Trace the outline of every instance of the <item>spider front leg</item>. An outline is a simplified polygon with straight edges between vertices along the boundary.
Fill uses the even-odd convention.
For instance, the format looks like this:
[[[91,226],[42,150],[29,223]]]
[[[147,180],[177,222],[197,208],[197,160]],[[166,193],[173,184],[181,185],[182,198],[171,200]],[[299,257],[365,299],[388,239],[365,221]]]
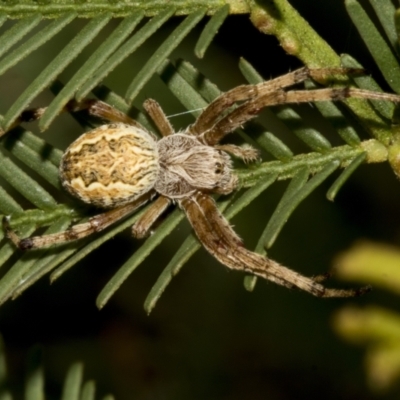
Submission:
[[[281,265],[274,261],[244,248],[240,239],[232,229],[227,221],[219,212],[212,198],[198,192],[194,197],[184,199],[179,202],[200,241],[209,252],[224,265],[231,269],[244,271],[274,282],[280,285],[290,288],[296,287],[318,297],[351,297],[360,295],[370,290],[369,287],[348,290],[342,289],[334,289],[326,288],[319,283],[320,279],[309,278]]]
[[[62,111],[65,112],[71,112],[86,111],[88,114],[110,122],[121,123],[134,126],[145,131],[147,131],[142,125],[122,112],[113,107],[108,104],[96,99],[86,99],[79,102],[75,100],[70,100],[64,107]],[[33,122],[41,118],[48,107],[43,107],[41,108],[29,109],[22,112],[9,129],[10,130],[25,122]],[[6,132],[0,132],[0,136],[4,134]]]
[[[213,127],[220,118],[222,113],[235,103],[239,101],[246,101],[258,97],[267,93],[274,92],[302,82],[310,78],[317,81],[326,79],[336,75],[344,75],[365,73],[363,69],[355,68],[324,68],[312,69],[304,67],[276,78],[254,85],[242,85],[222,94],[211,103],[207,107],[193,124],[188,129],[188,134],[200,135]],[[208,145],[217,143],[216,141],[210,142],[205,141]]]
[[[396,103],[400,103],[400,96],[392,94],[376,92],[350,87],[342,88],[327,88],[311,90],[304,90],[290,91],[278,90],[274,92],[269,92],[259,97],[249,100],[221,119],[209,130],[204,135],[205,142],[212,144],[218,143],[228,134],[241,126],[248,121],[257,116],[262,109],[266,107],[287,104],[293,104],[314,102],[321,101],[341,101],[350,98],[390,101]]]
[[[131,213],[141,206],[151,198],[151,194],[147,194],[133,202],[125,205],[105,212],[90,218],[87,222],[75,225],[63,232],[46,235],[29,237],[22,239],[11,229],[9,222],[9,217],[3,217],[3,227],[8,237],[16,246],[22,250],[32,249],[45,247],[57,244],[81,239],[93,233],[99,232]]]
[[[340,67],[336,68],[313,68],[303,67],[294,71],[270,80],[262,82],[256,85],[258,88],[259,93],[264,93],[271,92],[301,83],[308,79],[311,79],[315,81],[324,81],[339,75],[344,76],[365,74],[366,70],[359,68],[344,68]]]

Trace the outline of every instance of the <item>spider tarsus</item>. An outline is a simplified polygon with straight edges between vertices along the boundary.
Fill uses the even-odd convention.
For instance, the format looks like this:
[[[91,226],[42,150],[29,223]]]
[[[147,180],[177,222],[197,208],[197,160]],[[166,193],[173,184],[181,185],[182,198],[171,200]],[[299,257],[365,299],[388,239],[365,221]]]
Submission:
[[[358,289],[355,289],[355,292],[354,297],[362,296],[363,295],[372,291],[372,287],[371,285],[367,285],[367,286],[362,287]]]
[[[2,220],[2,225],[7,237],[12,241],[15,246],[22,250],[27,250],[31,248],[32,248],[32,239],[28,238],[21,240],[18,236],[12,229],[10,226],[10,216],[4,216]]]
[[[347,67],[349,68],[344,67],[343,69],[346,74],[353,74],[351,75],[358,74],[366,74],[367,72],[367,70],[363,68],[357,68]]]
[[[354,75],[356,74],[363,75],[368,75],[369,73],[370,72],[366,69],[362,68],[350,68],[350,73]]]
[[[73,99],[72,99],[64,106],[64,110],[67,112],[72,112],[77,111],[78,105],[79,104],[77,100]]]
[[[364,75],[368,74],[368,71],[364,68],[357,68],[347,67],[349,68],[344,67],[342,68],[341,69],[345,75]]]
[[[323,282],[331,278],[333,273],[327,272],[322,274],[312,276],[312,278],[314,282],[319,283]]]
[[[7,231],[10,227],[9,223],[10,217],[11,216],[4,216],[2,220],[2,224],[4,229]]]
[[[338,289],[324,288],[324,290],[316,295],[319,297],[330,298],[341,298],[358,297],[363,295],[371,291],[372,287],[369,285],[360,288],[354,289]]]
[[[348,289],[350,290],[342,289],[344,290],[336,289],[332,289],[324,288],[324,293],[323,291],[322,297],[358,297],[363,295],[373,290],[371,284],[363,287],[355,289]],[[327,272],[319,275],[311,276],[314,282],[319,284],[324,282],[332,277],[332,272]]]
[[[17,245],[19,249],[25,251],[25,250],[29,250],[33,248],[33,242],[30,238],[27,238],[20,240]]]
[[[94,99],[86,99],[82,101],[78,101],[74,99],[72,99],[64,107],[65,111],[70,112],[77,112],[85,110],[89,112],[90,114],[90,112],[93,107],[95,108],[102,104],[102,102],[98,100]]]
[[[237,157],[242,159],[244,163],[252,163],[259,162],[261,159],[261,155],[260,151],[250,146],[244,146],[240,148],[241,154],[238,154]]]
[[[34,109],[30,109],[26,110],[21,113],[20,118],[22,122],[32,122],[38,119],[43,113],[43,108],[38,108]]]

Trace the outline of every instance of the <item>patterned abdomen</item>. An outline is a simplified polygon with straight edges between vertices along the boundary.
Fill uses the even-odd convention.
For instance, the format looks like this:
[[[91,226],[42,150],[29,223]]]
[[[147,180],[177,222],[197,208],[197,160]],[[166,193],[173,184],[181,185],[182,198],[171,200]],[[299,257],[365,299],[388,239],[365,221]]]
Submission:
[[[136,199],[153,188],[159,173],[159,159],[156,141],[145,131],[133,126],[122,124],[110,124],[101,126],[84,134],[71,144],[64,154],[60,166],[60,176],[63,186],[72,194],[86,203],[105,208],[120,206]]]

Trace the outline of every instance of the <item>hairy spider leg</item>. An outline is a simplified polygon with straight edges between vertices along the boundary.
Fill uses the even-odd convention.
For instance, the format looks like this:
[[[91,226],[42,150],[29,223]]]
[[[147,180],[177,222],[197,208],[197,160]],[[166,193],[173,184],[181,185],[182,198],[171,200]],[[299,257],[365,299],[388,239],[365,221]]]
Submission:
[[[143,104],[144,108],[151,118],[157,127],[160,132],[164,137],[174,134],[175,132],[173,128],[158,102],[152,99],[147,99]]]
[[[258,115],[261,110],[266,107],[278,105],[296,103],[294,104],[322,101],[339,101],[351,98],[390,101],[400,104],[400,95],[381,93],[355,88],[343,87],[345,88],[326,88],[311,90],[300,90],[288,91],[280,90],[273,92],[269,92],[246,102],[221,119],[208,131],[204,135],[206,143],[218,143],[225,136],[241,126],[248,121]]]
[[[258,84],[250,85],[242,85],[222,94],[213,101],[209,105],[202,113],[194,123],[189,127],[188,132],[195,135],[200,135],[212,128],[219,119],[225,110],[239,101],[244,101],[252,99],[268,92],[274,92],[282,89],[302,82],[310,78],[318,81],[325,80],[330,77],[340,75],[359,74],[364,73],[364,69],[352,68],[322,68],[312,69],[304,67],[287,74]],[[205,142],[210,145],[218,143],[216,140],[211,142],[206,140]]]
[[[145,212],[139,218],[132,227],[132,235],[139,239],[143,238],[148,235],[150,230],[153,225],[157,220],[165,211],[172,202],[171,200],[161,195],[145,210]]]
[[[151,135],[155,136],[138,122],[122,112],[102,101],[95,99],[86,99],[79,102],[75,100],[71,100],[66,104],[62,110],[62,112],[71,112],[86,111],[89,115],[97,117],[110,122],[121,123],[134,126],[147,132]],[[36,108],[23,111],[10,128],[9,130],[25,122],[33,122],[41,118],[48,107],[43,107],[41,108]],[[0,136],[5,133],[6,132],[0,132]]]
[[[226,218],[219,211],[215,202],[211,196],[198,192],[195,196],[196,201],[201,208],[203,214],[210,227],[215,233],[217,237],[223,238],[223,242],[229,243],[236,246],[243,246],[243,241],[233,229]]]
[[[22,239],[10,228],[8,216],[3,218],[3,225],[9,239],[20,249],[25,250],[44,247],[55,244],[77,240],[85,237],[93,233],[101,231],[134,211],[146,203],[154,195],[154,191],[150,191],[136,200],[123,206],[110,210],[92,217],[86,222],[74,225],[67,230],[62,232],[39,236],[35,236]]]
[[[290,288],[296,287],[318,297],[352,297],[361,295],[370,290],[370,287],[365,287],[358,289],[335,289],[327,288],[322,285],[316,280],[304,276],[290,269],[285,267],[270,259],[248,250],[244,247],[239,237],[234,232],[225,218],[219,212],[213,199],[207,195],[201,193],[197,193],[192,197],[181,200],[179,202],[200,241],[210,254],[230,269],[244,271],[271,281],[283,286]]]

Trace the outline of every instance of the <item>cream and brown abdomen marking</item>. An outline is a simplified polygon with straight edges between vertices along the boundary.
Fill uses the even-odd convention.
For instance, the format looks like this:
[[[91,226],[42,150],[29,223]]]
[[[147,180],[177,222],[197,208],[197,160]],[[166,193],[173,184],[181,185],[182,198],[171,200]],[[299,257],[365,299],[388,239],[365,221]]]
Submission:
[[[60,176],[63,186],[72,194],[86,203],[105,208],[120,206],[136,199],[153,188],[159,173],[159,159],[157,145],[154,139],[145,131],[133,126],[122,124],[111,124],[102,126],[84,134],[71,144],[64,154],[60,166]]]

